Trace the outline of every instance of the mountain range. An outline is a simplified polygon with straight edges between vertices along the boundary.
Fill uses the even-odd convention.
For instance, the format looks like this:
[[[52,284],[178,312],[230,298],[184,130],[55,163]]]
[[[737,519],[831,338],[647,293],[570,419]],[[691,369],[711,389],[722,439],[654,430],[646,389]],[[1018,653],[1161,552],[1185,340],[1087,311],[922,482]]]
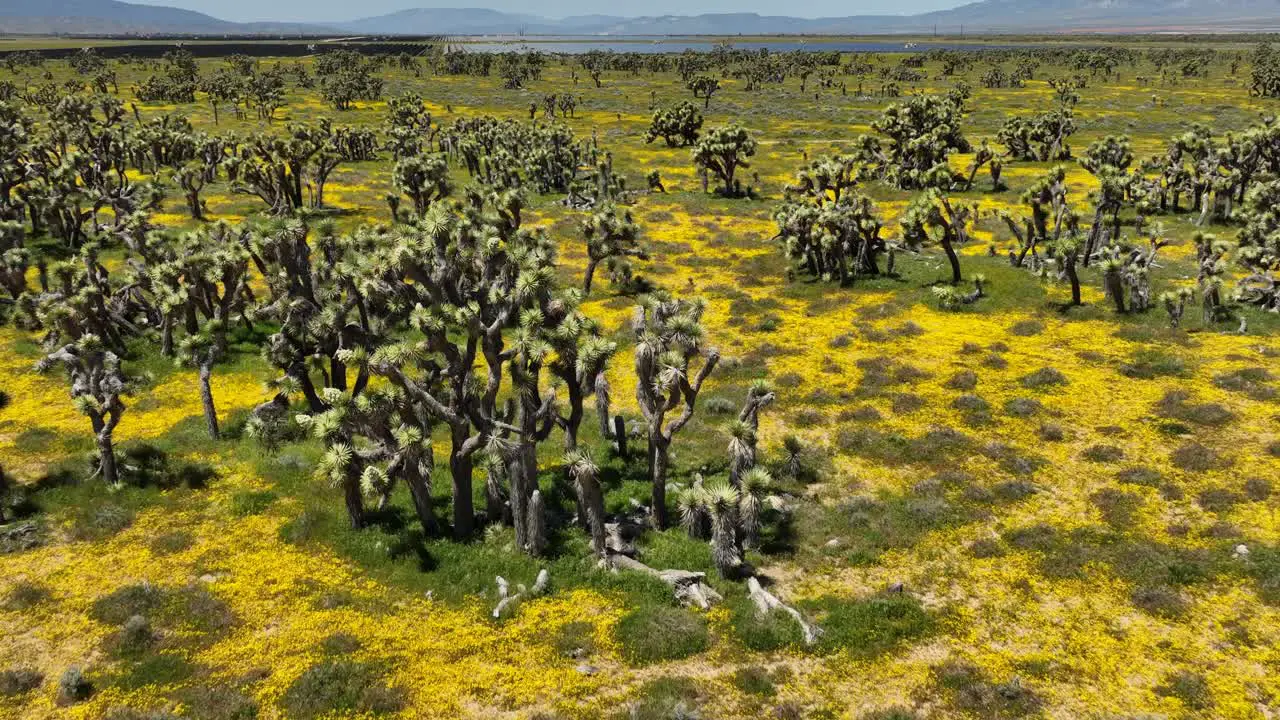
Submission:
[[[109,0],[1,0],[0,5],[0,33],[16,34],[115,35],[324,35],[347,34],[376,35],[716,35],[921,33],[936,30],[952,33],[962,28],[970,32],[1033,31],[1139,31],[1184,30],[1259,31],[1280,26],[1280,0],[980,0],[951,9],[907,16],[879,15],[813,18],[734,13],[632,17],[599,15],[553,18],[475,8],[420,8],[346,22],[318,24],[301,22],[237,23],[182,9]]]

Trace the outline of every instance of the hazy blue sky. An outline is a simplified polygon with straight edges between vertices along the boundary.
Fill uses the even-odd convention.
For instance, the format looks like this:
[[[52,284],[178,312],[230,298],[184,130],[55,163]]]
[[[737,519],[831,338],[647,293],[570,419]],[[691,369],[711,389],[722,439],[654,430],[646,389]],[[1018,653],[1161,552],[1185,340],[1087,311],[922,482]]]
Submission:
[[[405,0],[363,0],[357,3],[346,0],[128,0],[137,3],[178,7],[202,12],[223,19],[235,21],[275,20],[280,21],[327,21],[348,20],[384,14],[407,8],[424,7],[485,7],[508,12],[531,14],[554,18],[572,15],[597,14],[628,16],[677,14],[688,15],[711,12],[756,12],[762,14],[804,17],[840,16],[866,14],[909,14],[953,7],[970,0],[859,0],[852,2],[837,0],[801,0],[794,2],[779,2],[775,0],[652,0],[638,4],[604,3],[594,0],[545,0],[541,2],[514,0],[448,0],[444,2]]]

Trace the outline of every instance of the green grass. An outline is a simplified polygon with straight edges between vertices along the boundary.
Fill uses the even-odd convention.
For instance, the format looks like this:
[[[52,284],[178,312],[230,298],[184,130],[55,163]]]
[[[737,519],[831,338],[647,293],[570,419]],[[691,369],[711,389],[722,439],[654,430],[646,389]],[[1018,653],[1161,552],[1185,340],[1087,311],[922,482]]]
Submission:
[[[682,659],[706,650],[710,643],[706,621],[703,617],[692,611],[674,607],[652,606],[634,610],[623,616],[616,626],[616,634],[625,660],[633,665],[645,665],[665,661]]]

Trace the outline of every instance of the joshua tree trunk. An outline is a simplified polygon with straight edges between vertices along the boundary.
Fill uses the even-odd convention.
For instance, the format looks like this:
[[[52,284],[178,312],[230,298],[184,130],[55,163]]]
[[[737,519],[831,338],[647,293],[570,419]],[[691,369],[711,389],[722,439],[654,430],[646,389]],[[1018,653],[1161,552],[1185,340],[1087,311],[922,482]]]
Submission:
[[[409,489],[416,513],[426,536],[431,537],[438,535],[439,529],[433,510],[430,478],[425,476],[420,470],[417,462],[411,460],[406,465],[404,474],[405,482]],[[430,468],[432,464],[429,447],[428,456],[422,466]]]
[[[666,506],[666,481],[669,464],[669,441],[663,439],[660,431],[650,433],[649,454],[649,467],[652,480],[652,493],[650,515],[652,525],[657,529],[666,529],[668,521]]]
[[[952,245],[949,233],[943,233],[942,237],[941,244],[947,256],[952,272],[951,284],[957,284],[961,282],[962,278],[959,259]]]
[[[1065,258],[1064,267],[1064,271],[1070,281],[1072,298],[1071,303],[1072,307],[1081,305],[1081,296],[1080,283],[1076,265],[1076,253],[1071,253]]]
[[[711,541],[713,561],[722,577],[729,578],[734,576],[740,565],[740,560],[736,545],[735,528],[735,522],[731,512],[726,511],[719,514],[713,514],[712,523],[712,537]]]
[[[455,540],[464,540],[469,538],[474,530],[474,509],[472,495],[472,486],[473,460],[471,454],[463,451],[462,445],[468,440],[468,428],[455,425],[452,430],[452,449],[450,457],[450,470],[452,479],[453,501],[453,535]]]
[[[584,274],[583,289],[583,297],[589,297],[591,292],[594,274],[599,262],[598,260],[592,259],[588,263]]]
[[[1114,303],[1118,313],[1126,313],[1124,301],[1124,293],[1121,276],[1119,271],[1110,269],[1105,272],[1103,277],[1106,293]]]
[[[202,405],[207,428],[211,439],[217,441],[220,437],[218,422],[213,396],[211,390],[211,361],[205,361],[200,363],[198,370]]]
[[[104,429],[97,434],[96,440],[103,479],[107,484],[115,486],[120,484],[113,444],[112,433],[111,429]]]
[[[343,476],[343,490],[345,503],[352,529],[359,530],[365,526],[365,514],[361,482],[361,476],[363,472],[363,463],[358,461],[353,458]]]
[[[545,510],[543,497],[541,491],[536,489],[532,493],[528,506],[528,515],[525,522],[527,535],[526,550],[530,555],[538,556],[545,550],[547,544]]]

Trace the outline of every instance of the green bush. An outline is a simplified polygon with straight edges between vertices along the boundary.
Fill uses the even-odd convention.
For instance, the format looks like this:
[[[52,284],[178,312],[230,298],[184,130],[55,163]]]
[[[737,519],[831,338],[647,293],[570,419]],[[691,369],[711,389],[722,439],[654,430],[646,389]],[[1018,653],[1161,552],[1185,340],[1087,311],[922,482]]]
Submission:
[[[700,696],[697,685],[692,679],[684,677],[665,677],[650,681],[640,688],[637,699],[631,706],[628,712],[619,716],[628,720],[680,720],[697,717],[696,710]]]
[[[176,696],[184,704],[186,717],[190,720],[255,720],[258,716],[258,704],[241,692],[233,688],[221,686],[205,687],[184,688]]]
[[[779,610],[775,610],[763,615],[759,614],[750,599],[744,596],[732,604],[732,626],[735,634],[743,645],[753,650],[767,652],[789,647],[797,647],[803,642],[799,626],[791,616]]]
[[[704,651],[709,645],[709,637],[705,619],[694,612],[684,609],[665,606],[641,607],[630,612],[619,621],[615,631],[625,659],[633,665],[642,665],[669,660],[682,659]]]
[[[866,599],[852,600],[829,596],[800,603],[801,609],[809,614],[824,631],[818,642],[818,649],[824,651],[845,651],[862,656],[873,656],[890,650],[909,640],[926,636],[934,630],[935,622],[917,600],[905,595],[888,595]]]
[[[0,696],[14,696],[24,694],[38,688],[43,680],[43,675],[34,669],[25,667],[21,667],[0,671]]]
[[[404,699],[401,693],[385,686],[381,681],[382,671],[376,665],[340,660],[332,660],[316,665],[304,672],[286,691],[280,701],[286,717],[295,720],[307,720],[337,714],[363,714],[380,715],[396,712],[404,707]]]
[[[261,514],[277,499],[277,495],[270,491],[239,492],[232,497],[232,513],[238,517],[242,517]]]

